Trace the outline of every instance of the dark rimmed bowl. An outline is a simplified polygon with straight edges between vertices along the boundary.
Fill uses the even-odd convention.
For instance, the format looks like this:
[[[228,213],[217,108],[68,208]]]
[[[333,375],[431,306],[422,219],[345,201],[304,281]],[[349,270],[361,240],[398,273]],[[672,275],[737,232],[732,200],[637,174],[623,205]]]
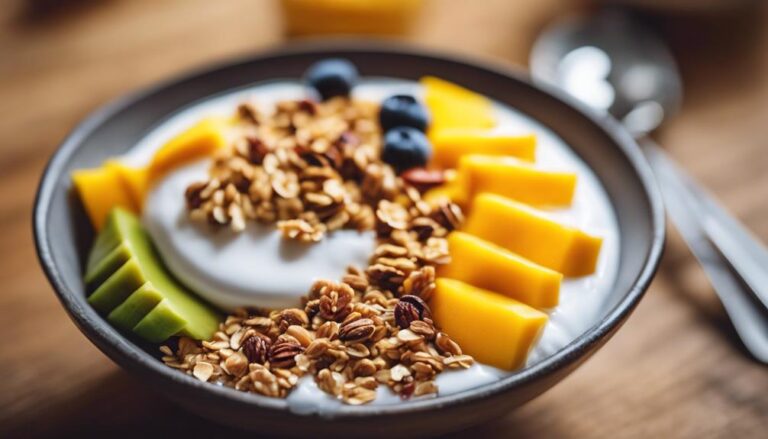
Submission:
[[[334,434],[399,437],[432,435],[465,428],[501,415],[546,391],[579,366],[614,334],[639,302],[656,270],[664,243],[664,221],[662,203],[650,170],[634,141],[613,121],[596,118],[572,100],[556,91],[532,85],[525,75],[494,66],[408,47],[379,44],[336,43],[294,45],[179,78],[118,100],[94,112],[70,134],[57,151],[42,176],[34,211],[34,230],[39,260],[59,299],[80,330],[111,359],[181,405],[212,420],[269,434],[322,436]],[[281,77],[299,77],[310,63],[326,57],[346,57],[356,64],[363,75],[416,79],[424,75],[437,75],[469,87],[520,110],[554,131],[592,168],[606,190],[616,212],[620,233],[620,265],[613,303],[608,304],[605,315],[592,328],[551,357],[499,381],[464,392],[428,400],[412,401],[390,406],[345,406],[332,417],[291,414],[283,400],[271,399],[204,383],[165,366],[155,356],[156,347],[146,346],[117,332],[87,304],[82,279],[84,256],[93,234],[79,201],[71,189],[70,171],[96,165],[111,156],[122,154],[162,120],[195,100],[255,82]]]

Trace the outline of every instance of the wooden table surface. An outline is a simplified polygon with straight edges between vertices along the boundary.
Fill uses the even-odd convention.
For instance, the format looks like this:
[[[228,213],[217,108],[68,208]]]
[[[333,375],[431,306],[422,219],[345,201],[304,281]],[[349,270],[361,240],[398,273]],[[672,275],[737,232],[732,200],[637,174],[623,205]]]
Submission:
[[[147,436],[177,434],[191,437],[227,434],[226,430],[178,409],[117,367],[82,336],[62,310],[35,259],[30,222],[34,191],[45,162],[68,131],[90,111],[116,96],[187,70],[279,43],[283,39],[277,4],[269,0],[187,1],[69,0],[6,0],[0,14],[0,200],[0,326],[3,340],[0,351],[0,436]],[[623,329],[593,359],[551,391],[498,422],[456,435],[486,437],[642,438],[649,437],[766,437],[768,429],[768,370],[747,357],[704,276],[676,234],[672,232],[661,270],[647,295]],[[679,58],[686,85],[686,101],[681,113],[661,136],[661,142],[763,240],[768,238],[768,13],[753,11],[739,16],[695,17],[664,17],[659,22]],[[535,34],[552,18],[576,7],[567,0],[434,0],[428,3],[424,22],[410,39],[432,46],[524,65]]]

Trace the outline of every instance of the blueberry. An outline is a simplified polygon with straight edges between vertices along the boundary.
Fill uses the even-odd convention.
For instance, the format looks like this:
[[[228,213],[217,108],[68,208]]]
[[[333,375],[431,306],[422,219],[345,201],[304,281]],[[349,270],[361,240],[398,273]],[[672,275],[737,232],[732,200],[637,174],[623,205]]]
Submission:
[[[415,128],[422,131],[426,131],[429,121],[429,117],[426,108],[421,104],[411,95],[394,95],[389,97],[382,102],[379,116],[380,124],[385,131],[398,126],[406,126]]]
[[[308,86],[313,87],[323,100],[338,96],[348,96],[353,86],[357,83],[358,77],[358,72],[355,66],[349,61],[345,59],[335,58],[321,60],[310,66],[305,75],[304,80]]]
[[[411,127],[395,127],[386,132],[384,139],[384,146],[382,156],[382,160],[394,167],[399,172],[415,167],[426,165],[431,155],[431,144],[425,135],[420,131]]]

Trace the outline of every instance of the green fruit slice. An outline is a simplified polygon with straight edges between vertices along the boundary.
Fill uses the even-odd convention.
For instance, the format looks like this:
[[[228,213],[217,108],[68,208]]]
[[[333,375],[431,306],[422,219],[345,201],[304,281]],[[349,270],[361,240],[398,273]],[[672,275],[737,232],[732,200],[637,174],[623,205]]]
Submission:
[[[173,309],[169,300],[164,300],[159,304],[149,313],[133,328],[133,332],[148,341],[158,343],[173,335],[180,333],[198,339],[207,339],[211,337],[213,330],[209,333],[207,328],[201,332],[193,325],[184,320],[177,311]]]
[[[94,291],[98,286],[102,284],[131,258],[132,255],[130,249],[124,244],[120,243],[114,249],[101,259],[94,262],[90,270],[87,271],[84,280],[88,291]]]
[[[176,334],[189,336],[198,339],[209,339],[218,328],[221,317],[216,311],[182,286],[169,274],[155,250],[148,235],[134,215],[117,207],[109,214],[102,232],[97,238],[88,260],[85,279],[88,289],[94,289],[88,300],[97,311],[108,316],[108,320],[120,329],[129,330],[150,341],[158,342]]]
[[[134,327],[164,299],[163,295],[158,291],[154,287],[150,282],[146,282],[129,296],[126,300],[111,311],[106,319],[120,329],[128,331],[133,330]]]
[[[111,275],[100,285],[95,290],[87,300],[97,311],[107,315],[110,312],[124,301],[135,291],[142,285],[147,282],[144,273],[135,257],[133,257]]]
[[[91,273],[100,262],[122,242],[115,229],[116,224],[113,222],[107,222],[97,236],[88,257],[86,267],[86,273]]]

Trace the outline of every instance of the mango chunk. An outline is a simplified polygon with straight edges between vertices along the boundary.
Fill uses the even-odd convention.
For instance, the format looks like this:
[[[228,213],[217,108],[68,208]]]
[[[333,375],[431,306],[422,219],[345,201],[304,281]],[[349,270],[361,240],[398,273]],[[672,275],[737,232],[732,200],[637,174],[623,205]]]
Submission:
[[[229,119],[223,118],[208,118],[202,120],[172,139],[157,151],[153,157],[148,170],[148,176],[150,183],[161,177],[170,170],[184,164],[212,154],[220,148],[228,144],[229,139],[228,130],[230,123]]]
[[[437,130],[449,128],[473,128],[486,129],[494,127],[496,123],[492,102],[488,98],[453,83],[435,77],[427,76],[419,80],[425,91],[424,97],[425,103],[430,111],[431,119],[431,130]]]
[[[456,168],[459,164],[460,158],[466,154],[476,154],[496,156],[512,156],[527,161],[533,161],[535,157],[536,141],[535,135],[515,135],[494,133],[486,130],[468,129],[443,129],[430,132],[430,138],[433,148],[432,162],[435,166],[447,169]]]
[[[482,192],[488,192],[504,196],[528,204],[542,206],[554,206],[561,207],[571,205],[578,177],[573,173],[550,171],[540,169],[512,157],[502,157],[472,154],[462,156],[459,162],[458,179],[464,186],[469,197]]]
[[[117,160],[108,160],[104,166],[113,170],[118,176],[123,188],[128,194],[136,207],[141,210],[148,186],[148,172],[146,168],[131,167]]]
[[[483,193],[476,196],[464,226],[463,231],[494,243],[534,262],[569,276],[583,276],[594,272],[602,244],[602,238],[587,234],[575,228],[564,225],[547,217],[539,210],[507,198],[492,194]]]
[[[136,213],[138,208],[123,184],[120,176],[114,168],[102,167],[101,168],[77,170],[72,173],[73,182],[93,226],[97,230],[101,229],[110,211],[116,206]]]
[[[536,308],[552,308],[558,305],[562,274],[532,262],[480,238],[457,231],[449,234],[448,241],[452,261],[438,270],[438,275],[462,281],[481,288],[497,292]]]
[[[453,279],[437,278],[436,289],[430,304],[434,319],[450,337],[460,344],[464,353],[471,355],[478,361],[505,370],[514,370],[525,365],[527,357],[548,319],[546,314],[513,299]]]

